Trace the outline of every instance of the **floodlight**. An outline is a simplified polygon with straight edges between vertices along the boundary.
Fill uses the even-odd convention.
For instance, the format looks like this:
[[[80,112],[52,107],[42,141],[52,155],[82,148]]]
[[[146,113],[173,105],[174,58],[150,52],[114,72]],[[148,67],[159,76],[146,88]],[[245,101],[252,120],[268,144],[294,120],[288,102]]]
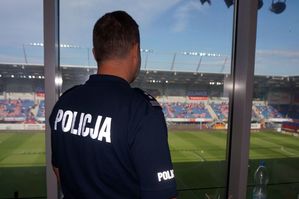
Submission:
[[[277,0],[272,0],[272,5],[271,3],[270,11],[271,11],[276,14],[280,14],[281,13],[285,10],[286,6],[286,0],[279,0],[275,1]]]
[[[207,2],[210,6],[211,4],[211,0],[200,0],[200,1],[202,5]]]
[[[233,5],[234,1],[235,0],[224,0],[226,5],[228,8]]]
[[[151,49],[142,49],[141,47],[140,52],[151,53],[153,53],[153,50]]]

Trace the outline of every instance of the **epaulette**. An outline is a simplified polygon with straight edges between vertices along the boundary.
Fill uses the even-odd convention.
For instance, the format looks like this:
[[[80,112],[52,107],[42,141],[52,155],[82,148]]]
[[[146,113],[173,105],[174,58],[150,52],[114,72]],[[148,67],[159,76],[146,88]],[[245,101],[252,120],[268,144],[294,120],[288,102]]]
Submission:
[[[150,105],[154,107],[160,107],[161,109],[161,106],[157,100],[151,95],[145,91],[141,90],[143,89],[138,88],[134,88],[135,91],[141,94]]]
[[[61,97],[66,94],[75,89],[76,88],[80,87],[81,86],[83,85],[76,85],[71,88],[62,93],[60,96]]]

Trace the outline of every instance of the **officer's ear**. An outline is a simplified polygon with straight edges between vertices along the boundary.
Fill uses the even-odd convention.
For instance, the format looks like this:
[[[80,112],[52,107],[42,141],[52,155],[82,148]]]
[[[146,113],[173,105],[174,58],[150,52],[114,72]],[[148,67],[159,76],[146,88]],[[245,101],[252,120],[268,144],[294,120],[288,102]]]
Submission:
[[[132,67],[133,71],[132,76],[133,74],[133,78],[131,82],[133,82],[137,76],[140,70],[141,62],[140,46],[139,43],[134,43],[136,44],[133,44],[131,51],[132,61],[133,61],[132,65],[135,67]]]
[[[140,62],[140,58],[141,60],[140,55],[140,47],[139,43],[134,43],[131,50],[132,52],[133,59],[136,64],[138,65],[138,62]]]
[[[95,53],[95,49],[93,48],[92,47],[92,52],[95,60],[97,60]]]
[[[99,64],[99,60],[97,58],[96,53],[94,48],[92,48],[92,52],[95,60],[96,60],[97,64]]]

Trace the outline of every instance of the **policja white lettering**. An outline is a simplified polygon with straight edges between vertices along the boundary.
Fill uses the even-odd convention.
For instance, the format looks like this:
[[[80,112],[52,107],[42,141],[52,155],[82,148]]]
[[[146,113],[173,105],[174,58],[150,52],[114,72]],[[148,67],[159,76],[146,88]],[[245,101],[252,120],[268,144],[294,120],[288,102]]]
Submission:
[[[76,131],[78,130],[74,128],[75,123],[77,114],[78,112],[75,111],[73,117],[71,131],[71,133],[76,135],[78,131]]]
[[[100,141],[103,141],[103,137],[107,143],[111,143],[111,126],[112,118],[110,117],[105,117],[98,115],[95,124],[94,128],[88,127],[87,126],[87,125],[92,123],[92,118],[93,118],[91,114],[80,113],[80,117],[78,122],[77,122],[77,118],[78,112],[74,111],[74,112],[67,110],[65,112],[61,109],[59,109],[56,116],[54,126],[54,130],[57,130],[58,126],[58,123],[61,123],[61,130],[64,132],[69,132],[72,134],[84,137],[86,137],[89,135],[91,139],[96,139]],[[101,122],[104,117],[104,123],[101,126]],[[78,129],[75,128],[76,124],[77,123],[78,123]]]
[[[90,133],[90,137],[93,139],[96,139],[98,137],[99,129],[102,118],[102,116],[98,116],[97,119],[94,131]]]
[[[106,140],[106,142],[111,143],[111,122],[112,118],[108,117],[106,117],[104,122],[101,128],[98,138],[99,142],[100,140],[101,142],[104,137]]]
[[[159,172],[157,173],[158,177],[158,181],[161,182],[163,180],[169,180],[174,178],[175,176],[174,177],[174,172],[173,170],[169,170],[167,171]]]
[[[82,125],[85,113],[81,113],[80,116],[80,118],[78,130],[78,135],[82,135],[81,134]]]
[[[67,112],[66,110],[63,116],[62,123],[62,128],[63,132],[67,132],[70,131],[72,123],[73,117],[73,115],[71,111],[67,110]]]
[[[57,114],[54,125],[54,130],[57,130],[57,123],[61,121],[63,117],[63,110],[59,109],[57,113]]]
[[[89,128],[87,127],[86,126],[87,121],[89,123],[91,123],[92,117],[90,114],[86,114],[83,121],[82,134],[83,138],[84,137],[88,136],[89,132]]]

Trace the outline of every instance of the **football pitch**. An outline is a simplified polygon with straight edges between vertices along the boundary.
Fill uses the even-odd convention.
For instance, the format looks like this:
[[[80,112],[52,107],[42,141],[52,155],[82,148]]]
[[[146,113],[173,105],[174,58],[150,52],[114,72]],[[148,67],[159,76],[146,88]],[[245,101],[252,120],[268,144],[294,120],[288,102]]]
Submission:
[[[227,134],[220,131],[171,131],[169,134],[169,142],[179,193],[179,199],[196,199],[200,198],[209,199],[223,199],[226,182],[227,165],[226,158],[226,146]],[[45,198],[46,194],[45,173],[45,133],[36,131],[32,132],[0,131],[0,198],[14,198],[17,194],[19,198]],[[250,159],[248,169],[248,197],[250,197],[253,181],[253,176],[258,164],[258,160],[265,160],[270,178],[268,189],[268,198],[296,198],[299,193],[299,138],[297,137],[271,132],[257,132],[251,134]]]

